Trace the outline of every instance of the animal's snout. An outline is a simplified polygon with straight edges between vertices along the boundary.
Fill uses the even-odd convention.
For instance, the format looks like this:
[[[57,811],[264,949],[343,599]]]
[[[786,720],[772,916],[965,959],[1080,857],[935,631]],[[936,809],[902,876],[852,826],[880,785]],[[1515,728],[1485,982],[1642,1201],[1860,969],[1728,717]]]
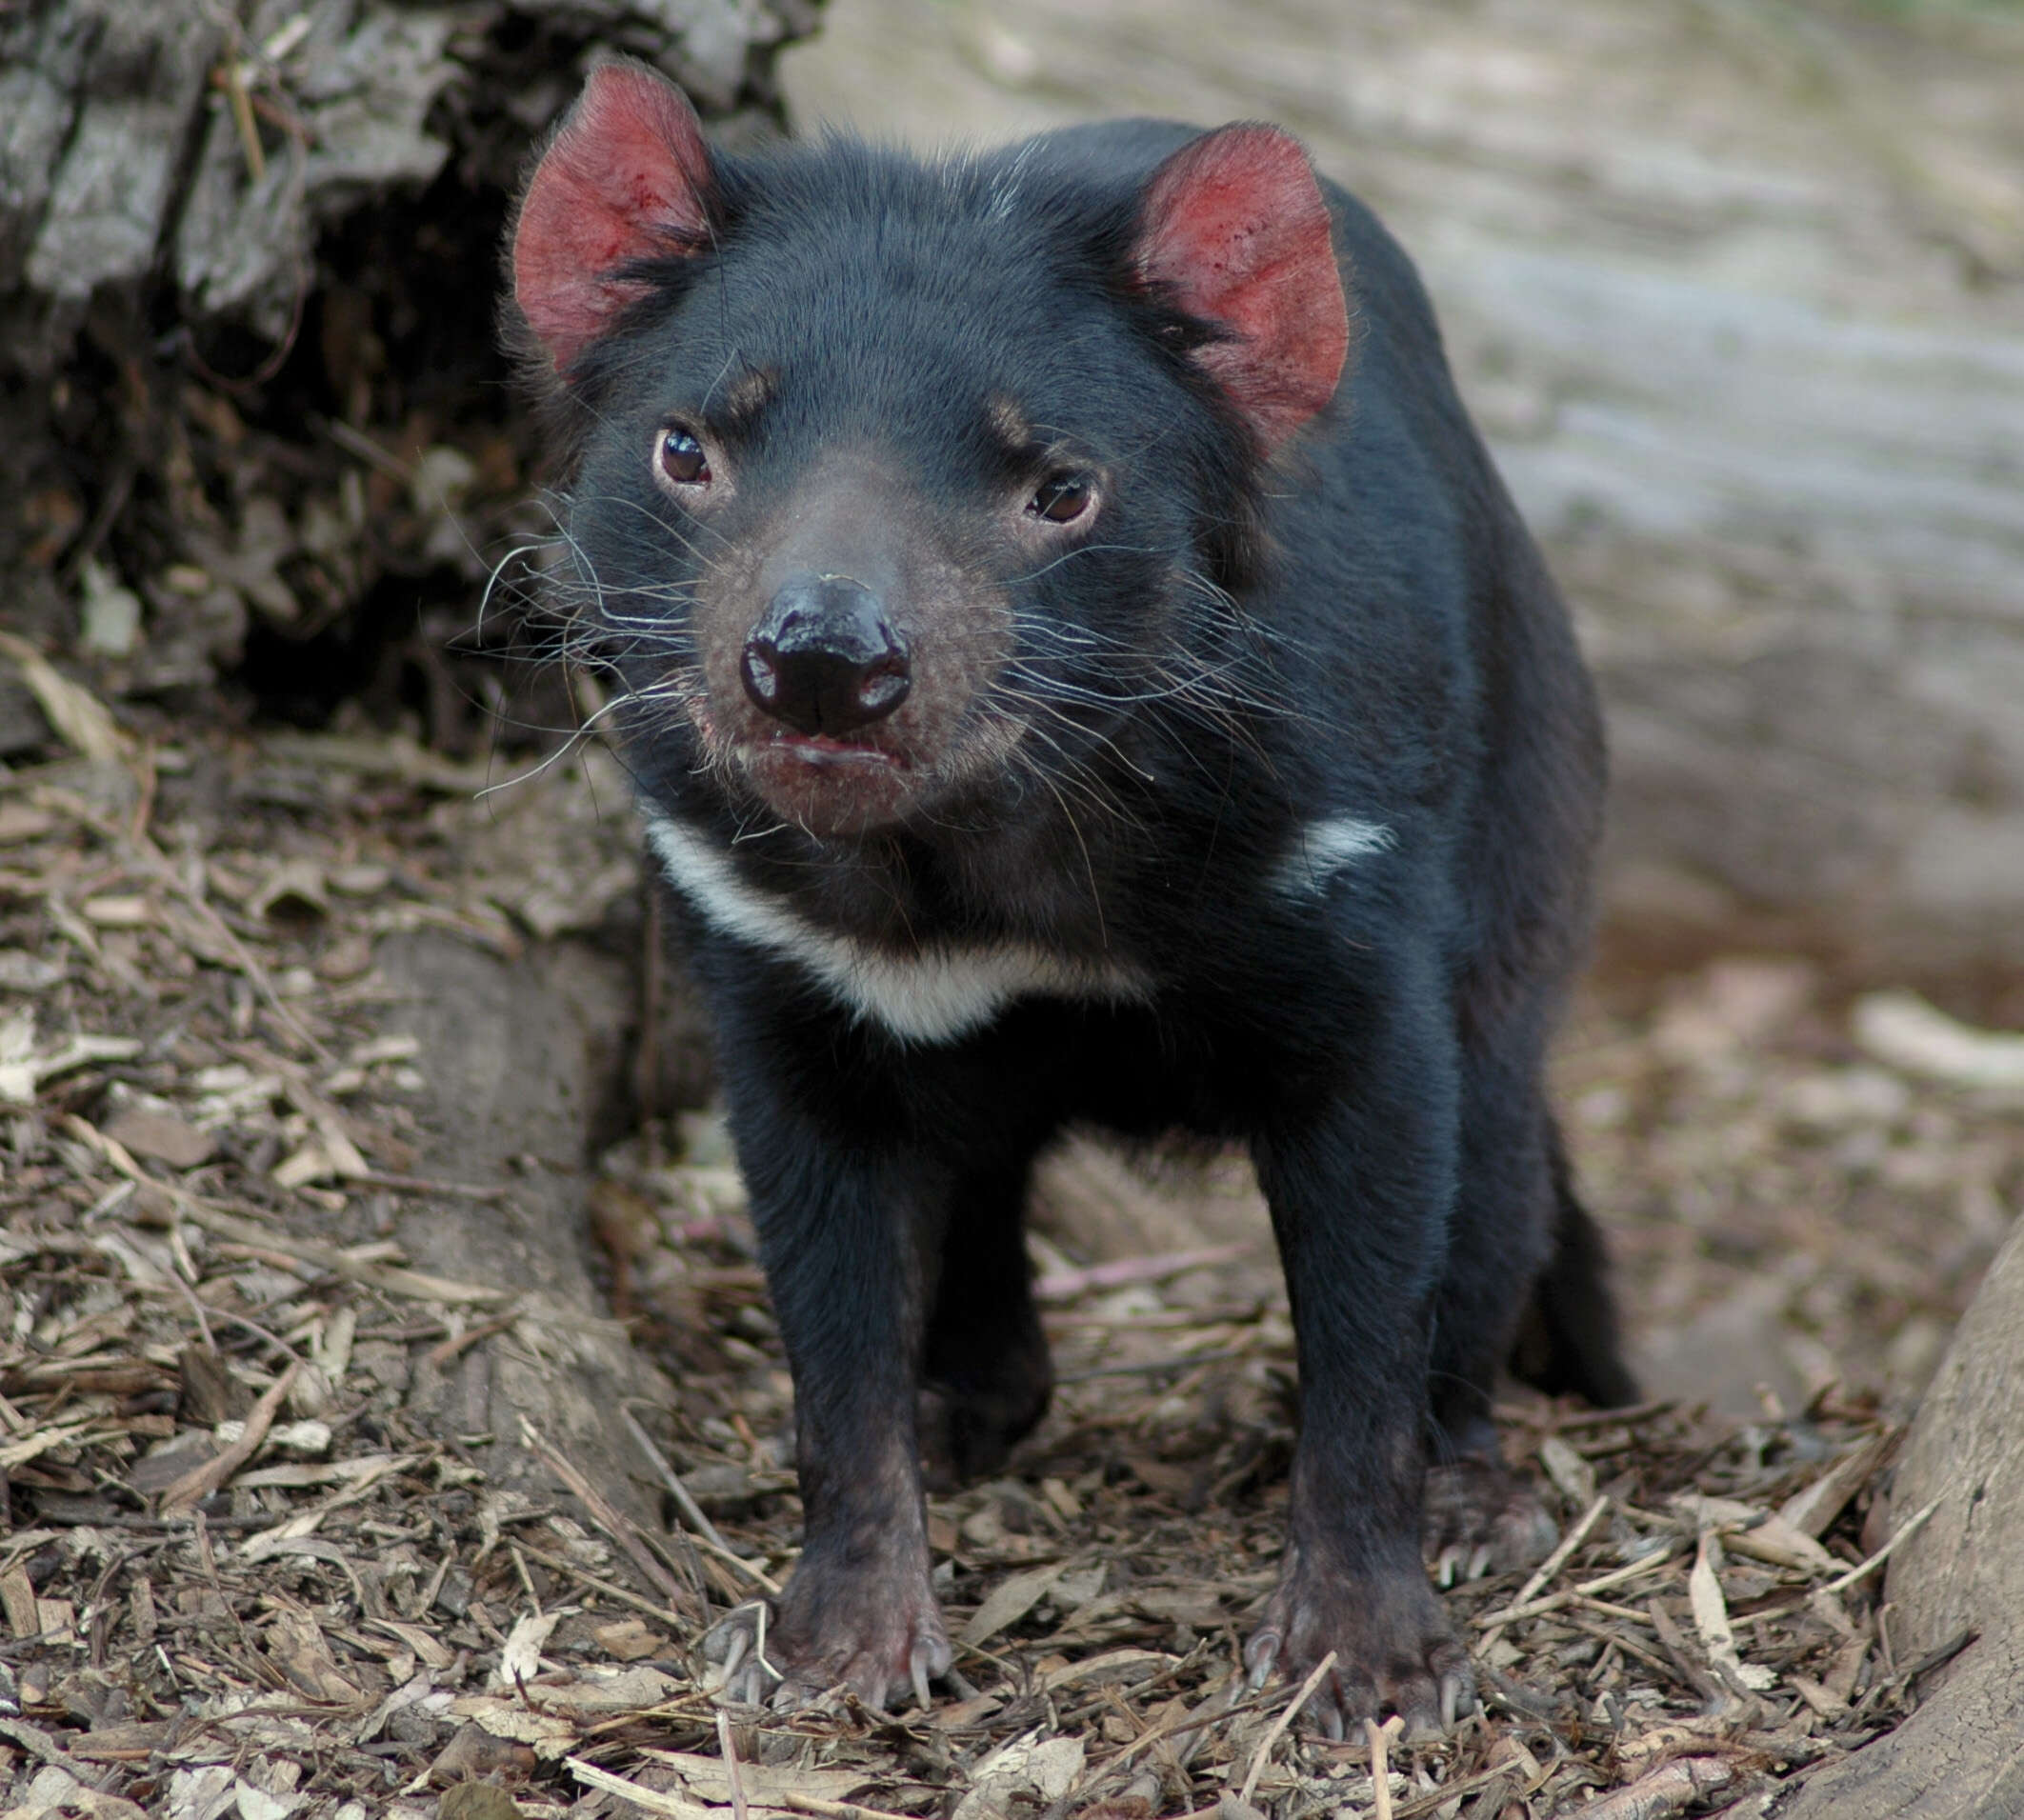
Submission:
[[[879,595],[851,577],[807,573],[792,576],[778,590],[744,646],[740,667],[743,688],[755,706],[802,734],[842,738],[892,713],[906,698],[912,683],[908,645],[889,620]]]

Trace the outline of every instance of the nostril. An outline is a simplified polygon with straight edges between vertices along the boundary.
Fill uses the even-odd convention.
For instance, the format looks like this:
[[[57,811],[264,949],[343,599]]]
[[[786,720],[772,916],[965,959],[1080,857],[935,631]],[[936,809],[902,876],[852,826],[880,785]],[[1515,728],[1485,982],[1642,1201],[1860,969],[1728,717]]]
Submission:
[[[864,670],[855,681],[855,699],[867,719],[878,718],[893,711],[905,698],[911,688],[911,670],[904,653],[892,652]]]
[[[778,701],[780,682],[775,653],[756,639],[745,646],[741,663],[741,680],[748,694],[756,705],[771,711]]]

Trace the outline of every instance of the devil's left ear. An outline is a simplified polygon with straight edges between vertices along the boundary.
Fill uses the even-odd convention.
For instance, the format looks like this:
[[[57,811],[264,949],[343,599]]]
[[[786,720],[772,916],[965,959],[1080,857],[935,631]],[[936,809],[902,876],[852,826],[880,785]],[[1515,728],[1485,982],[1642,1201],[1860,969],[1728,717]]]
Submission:
[[[566,378],[579,357],[645,290],[617,274],[638,259],[691,252],[707,240],[715,181],[697,116],[682,90],[641,63],[618,62],[598,67],[558,130],[527,184],[514,229],[511,262],[515,301],[556,371]]]
[[[1215,380],[1271,453],[1331,400],[1343,370],[1349,348],[1348,311],[1332,238],[1330,213],[1303,150],[1295,139],[1273,127],[1238,124],[1197,138],[1163,162],[1146,186],[1133,252],[1137,272],[1187,313],[1226,332],[1195,349],[1190,358]]]

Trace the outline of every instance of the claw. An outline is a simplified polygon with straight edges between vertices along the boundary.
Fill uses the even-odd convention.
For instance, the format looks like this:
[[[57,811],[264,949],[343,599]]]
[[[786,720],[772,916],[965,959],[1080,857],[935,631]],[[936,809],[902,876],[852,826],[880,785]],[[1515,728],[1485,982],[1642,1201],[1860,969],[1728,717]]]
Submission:
[[[1467,1581],[1473,1582],[1483,1577],[1490,1568],[1493,1555],[1493,1547],[1487,1542],[1479,1545],[1470,1556],[1464,1576]]]
[[[929,1666],[930,1648],[926,1638],[916,1642],[911,1653],[909,1665],[916,1709],[926,1711],[931,1706],[932,1700],[929,1685],[930,1678]]]
[[[1281,1637],[1273,1630],[1261,1630],[1252,1636],[1245,1650],[1248,1687],[1252,1692],[1262,1689],[1270,1678],[1281,1648]]]
[[[1462,1676],[1451,1673],[1442,1677],[1440,1684],[1440,1713],[1443,1730],[1452,1730],[1465,1704],[1473,1710],[1474,1702],[1473,1692]]]

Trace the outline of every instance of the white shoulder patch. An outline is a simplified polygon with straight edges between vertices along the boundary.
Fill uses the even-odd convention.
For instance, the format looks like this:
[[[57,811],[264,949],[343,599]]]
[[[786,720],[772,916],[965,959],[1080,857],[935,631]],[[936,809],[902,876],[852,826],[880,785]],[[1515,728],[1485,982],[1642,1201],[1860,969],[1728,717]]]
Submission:
[[[902,954],[818,928],[777,898],[748,884],[720,847],[668,816],[646,810],[647,842],[675,889],[711,927],[735,939],[791,961],[812,974],[860,1019],[872,1019],[906,1042],[944,1044],[987,1025],[1013,1000],[1033,995],[1122,1003],[1150,998],[1152,982],[1134,968],[1070,959],[1023,941],[982,945],[942,945]]]
[[[1298,832],[1292,847],[1275,870],[1273,883],[1276,893],[1288,896],[1309,895],[1322,891],[1336,873],[1355,860],[1390,850],[1396,842],[1390,827],[1343,815],[1311,822]]]

